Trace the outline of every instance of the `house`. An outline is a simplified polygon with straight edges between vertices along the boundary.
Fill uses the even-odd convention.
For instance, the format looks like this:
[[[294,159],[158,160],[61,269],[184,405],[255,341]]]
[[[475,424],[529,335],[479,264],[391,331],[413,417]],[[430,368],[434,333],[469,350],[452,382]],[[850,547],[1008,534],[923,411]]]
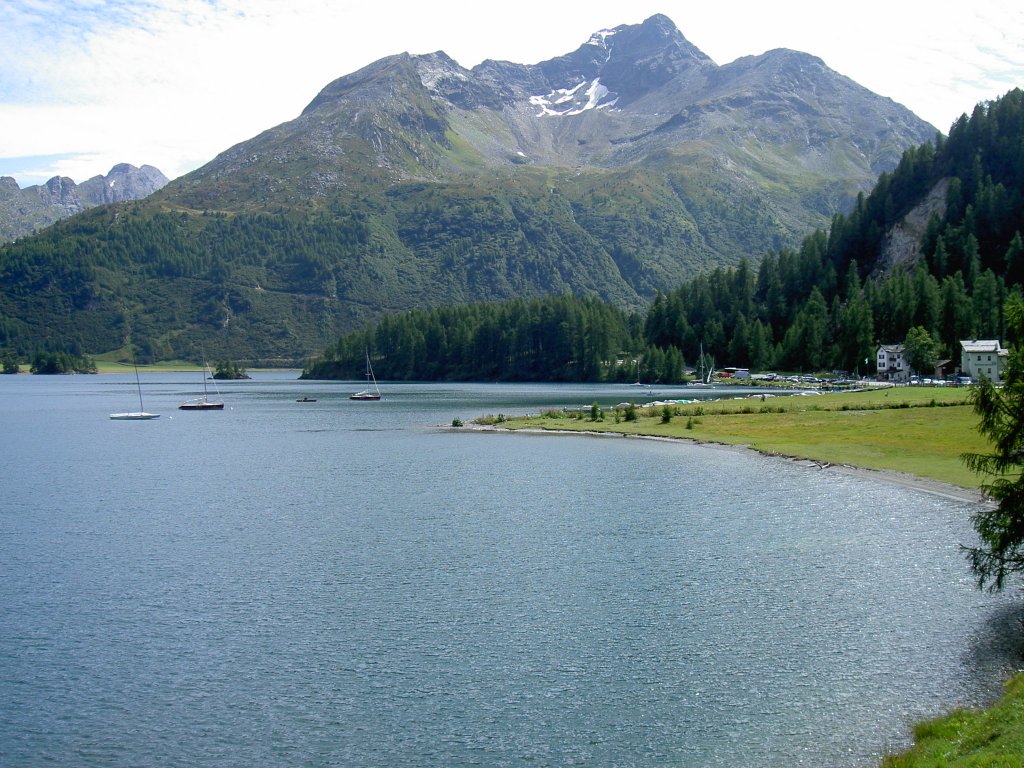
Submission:
[[[909,381],[909,368],[904,357],[904,345],[882,345],[878,348],[876,360],[877,377],[879,381],[904,382]]]
[[[1002,348],[999,340],[960,340],[961,350],[961,356],[960,367],[962,375],[977,379],[983,376],[996,383],[1001,382],[1001,374],[1010,350]]]
[[[750,379],[751,377],[750,371],[748,368],[726,367],[720,375],[722,377],[729,377],[741,379]]]

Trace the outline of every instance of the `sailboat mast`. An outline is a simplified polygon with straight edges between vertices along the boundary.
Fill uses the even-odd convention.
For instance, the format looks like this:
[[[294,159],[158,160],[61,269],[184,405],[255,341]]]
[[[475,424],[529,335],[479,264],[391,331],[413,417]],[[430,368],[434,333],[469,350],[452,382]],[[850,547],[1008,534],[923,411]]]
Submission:
[[[380,391],[374,376],[367,349],[366,353],[367,377],[367,382],[368,386],[372,382],[376,394],[380,396]]]
[[[138,393],[140,406],[140,412],[143,412],[144,410],[141,388],[141,384],[139,376],[136,362],[133,355],[133,364],[137,386]]]

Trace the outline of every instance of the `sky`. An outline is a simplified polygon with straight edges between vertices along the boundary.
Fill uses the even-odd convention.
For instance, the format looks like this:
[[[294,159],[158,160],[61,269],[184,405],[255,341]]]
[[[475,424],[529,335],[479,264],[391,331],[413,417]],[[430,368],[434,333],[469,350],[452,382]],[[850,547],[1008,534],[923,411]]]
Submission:
[[[780,47],[816,54],[831,68],[875,92],[899,102],[945,133],[959,115],[1024,84],[1024,4],[1016,0],[859,0],[853,4],[817,0],[658,0],[584,0],[493,2],[349,0],[0,0],[0,175],[13,176],[23,188],[61,174],[81,183],[121,162],[154,165],[172,179],[204,164],[226,149],[294,117],[330,82],[383,57],[404,52],[422,54],[442,50],[467,69],[488,58],[532,64],[572,52],[598,30],[638,23],[659,12],[671,18],[686,38],[719,64]]]

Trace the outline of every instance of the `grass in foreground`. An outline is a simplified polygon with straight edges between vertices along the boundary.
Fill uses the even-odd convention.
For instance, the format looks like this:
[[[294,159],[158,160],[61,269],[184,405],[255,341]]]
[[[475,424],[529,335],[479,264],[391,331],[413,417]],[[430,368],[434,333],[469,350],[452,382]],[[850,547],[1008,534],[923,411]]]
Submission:
[[[882,768],[1020,768],[1024,765],[1024,674],[1019,674],[1007,683],[1005,696],[992,707],[982,711],[959,710],[942,717],[915,725],[915,747],[903,754],[887,756],[882,763]]]
[[[748,446],[761,452],[874,469],[908,473],[966,488],[977,488],[982,480],[964,466],[959,456],[964,452],[987,452],[988,444],[977,431],[978,418],[967,403],[967,390],[950,388],[906,387],[891,389],[819,395],[736,399],[671,406],[667,423],[663,406],[637,408],[638,419],[627,422],[623,411],[604,405],[603,419],[592,420],[589,406],[576,411],[550,411],[534,416],[505,418],[500,425],[510,429],[576,430],[667,437]]]

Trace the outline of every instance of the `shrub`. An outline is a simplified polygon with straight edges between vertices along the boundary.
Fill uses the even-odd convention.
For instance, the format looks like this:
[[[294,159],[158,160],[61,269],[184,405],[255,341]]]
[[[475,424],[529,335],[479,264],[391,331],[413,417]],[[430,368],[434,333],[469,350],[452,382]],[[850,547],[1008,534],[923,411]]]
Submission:
[[[477,417],[473,422],[482,425],[491,425],[500,424],[506,421],[506,417],[501,413],[496,416],[488,414],[483,416]]]

